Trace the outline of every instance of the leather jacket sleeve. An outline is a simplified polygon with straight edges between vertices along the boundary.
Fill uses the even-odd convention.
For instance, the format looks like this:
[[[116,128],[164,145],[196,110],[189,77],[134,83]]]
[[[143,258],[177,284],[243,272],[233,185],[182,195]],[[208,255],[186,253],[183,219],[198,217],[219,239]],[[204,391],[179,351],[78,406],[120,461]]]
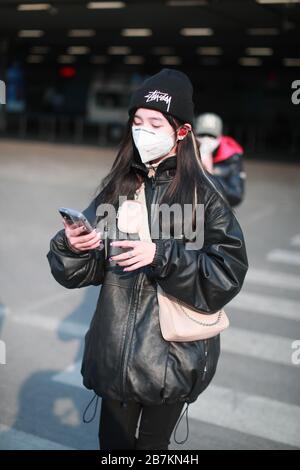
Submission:
[[[242,202],[244,196],[245,188],[245,174],[243,166],[243,157],[239,154],[235,154],[228,159],[223,162],[218,163],[214,165],[214,175],[223,186],[225,195],[229,203],[232,207],[236,206]]]
[[[78,253],[73,252],[68,244],[64,229],[57,232],[50,242],[50,249],[47,255],[52,274],[56,281],[63,286],[70,289],[84,287],[90,285],[97,285],[102,284],[104,277],[104,269],[105,253],[104,249],[100,250],[89,250]],[[95,205],[95,199],[83,212],[94,227]]]
[[[181,242],[175,239],[155,239],[156,247],[154,258],[150,266],[151,274],[165,292],[175,297],[188,305],[205,313],[213,313],[217,311],[230,301],[241,290],[248,267],[248,261],[243,234],[240,226],[231,208],[223,202],[217,204],[211,203],[205,211],[204,234],[204,242],[202,248],[198,250],[187,250]]]

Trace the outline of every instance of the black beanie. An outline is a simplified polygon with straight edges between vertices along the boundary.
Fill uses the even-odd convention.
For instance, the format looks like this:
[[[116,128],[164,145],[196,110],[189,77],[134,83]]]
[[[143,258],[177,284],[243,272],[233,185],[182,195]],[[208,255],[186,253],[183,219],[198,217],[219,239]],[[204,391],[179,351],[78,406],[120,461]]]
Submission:
[[[173,69],[164,68],[158,73],[145,80],[142,84],[132,95],[129,106],[129,114],[133,113],[138,108],[147,108],[156,110],[174,117],[185,123],[189,123],[193,125],[194,116],[193,87],[191,82],[187,75],[180,71]]]

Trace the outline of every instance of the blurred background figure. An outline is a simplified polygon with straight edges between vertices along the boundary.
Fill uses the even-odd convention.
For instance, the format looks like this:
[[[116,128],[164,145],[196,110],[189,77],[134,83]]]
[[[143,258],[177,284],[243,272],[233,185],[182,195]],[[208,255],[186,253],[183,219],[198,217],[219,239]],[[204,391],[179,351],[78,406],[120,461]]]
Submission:
[[[227,199],[231,206],[236,206],[241,203],[244,197],[245,187],[245,180],[246,174],[244,170],[243,159],[244,152],[242,147],[231,137],[223,135],[223,125],[222,120],[218,115],[211,113],[206,113],[198,116],[196,123],[196,132],[200,147],[201,158],[206,170],[215,175],[222,185],[224,189]]]
[[[13,112],[20,113],[25,110],[25,101],[24,78],[24,74],[22,65],[19,61],[15,60],[7,69],[6,77],[7,89],[7,97],[6,108],[7,112]]]

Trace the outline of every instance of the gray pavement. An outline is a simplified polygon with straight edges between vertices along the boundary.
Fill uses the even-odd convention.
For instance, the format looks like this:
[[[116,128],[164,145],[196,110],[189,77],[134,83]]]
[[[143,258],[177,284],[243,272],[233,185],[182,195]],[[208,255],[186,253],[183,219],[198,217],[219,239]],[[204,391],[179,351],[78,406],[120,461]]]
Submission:
[[[51,236],[63,226],[56,208],[63,205],[83,209],[87,206],[96,187],[113,162],[115,151],[99,148],[2,140],[0,144],[0,206],[2,216],[0,254],[0,337],[6,347],[6,364],[0,364],[0,449],[97,449],[98,417],[90,424],[82,424],[82,412],[93,394],[82,387],[79,371],[83,338],[94,310],[100,288],[94,287],[69,291],[57,284],[50,274],[46,256]],[[293,341],[300,340],[300,185],[300,165],[253,161],[249,157],[246,162],[247,180],[246,200],[236,212],[246,238],[250,268],[243,290],[226,308],[232,326],[222,334],[222,353],[215,378],[210,386],[189,408],[190,438],[183,446],[176,445],[172,436],[170,449],[300,449],[300,365],[292,363]],[[187,424],[183,418],[176,435],[177,440],[184,438]]]

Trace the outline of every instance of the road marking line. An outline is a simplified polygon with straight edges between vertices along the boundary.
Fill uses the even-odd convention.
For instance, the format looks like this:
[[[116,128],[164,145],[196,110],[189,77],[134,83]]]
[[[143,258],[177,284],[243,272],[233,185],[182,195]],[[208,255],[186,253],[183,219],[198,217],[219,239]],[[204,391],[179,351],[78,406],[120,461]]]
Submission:
[[[293,265],[300,266],[300,252],[299,252],[288,250],[275,249],[270,251],[267,255],[267,260],[273,262],[283,263]]]
[[[53,441],[48,440],[26,432],[15,429],[3,424],[0,424],[0,449],[3,450],[76,450],[72,448],[65,446]]]
[[[189,412],[190,417],[212,424],[236,431],[296,447],[300,447],[300,407],[260,396],[252,395],[222,387],[210,385],[190,407]]]
[[[300,235],[298,235],[294,236],[291,240],[291,245],[294,246],[299,246],[300,248]]]
[[[87,325],[79,324],[74,322],[61,320],[59,319],[47,316],[43,316],[36,314],[25,314],[21,315],[11,315],[10,320],[20,324],[30,325],[31,326],[41,328],[46,330],[55,332],[57,331],[81,338],[84,336],[87,331],[88,327]]]
[[[284,365],[293,366],[291,357],[294,351],[292,348],[293,339],[272,335],[262,333],[233,327],[230,327],[222,333],[221,342],[221,348],[223,351],[236,354]]]
[[[245,287],[248,283],[250,284],[261,285],[290,290],[300,291],[300,276],[288,273],[280,272],[273,272],[269,270],[250,268],[247,273],[245,280]]]
[[[236,308],[240,310],[245,310],[249,312],[258,313],[286,319],[300,321],[300,302],[280,297],[271,296],[241,291],[226,307],[228,311],[231,308]]]
[[[82,384],[82,376],[80,371],[81,369],[81,361],[77,361],[69,366],[64,370],[54,375],[52,378],[53,381],[68,385],[84,388]]]

